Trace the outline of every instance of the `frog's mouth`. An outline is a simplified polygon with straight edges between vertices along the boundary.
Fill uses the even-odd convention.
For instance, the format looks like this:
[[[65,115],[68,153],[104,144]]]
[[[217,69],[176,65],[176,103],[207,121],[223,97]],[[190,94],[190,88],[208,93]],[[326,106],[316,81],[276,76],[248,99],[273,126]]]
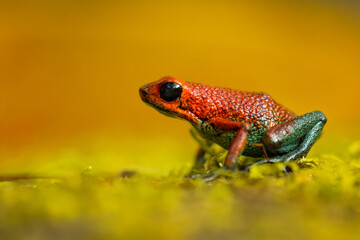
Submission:
[[[162,108],[159,106],[149,102],[144,101],[146,104],[152,107],[159,112],[164,115],[170,117],[174,118],[181,119],[178,115],[178,113],[173,111]]]

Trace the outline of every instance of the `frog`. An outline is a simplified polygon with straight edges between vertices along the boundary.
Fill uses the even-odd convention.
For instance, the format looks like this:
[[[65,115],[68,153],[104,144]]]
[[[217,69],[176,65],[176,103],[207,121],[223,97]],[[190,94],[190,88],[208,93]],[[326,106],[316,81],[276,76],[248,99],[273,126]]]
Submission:
[[[301,115],[297,115],[277,102],[268,94],[261,92],[250,92],[221,87],[215,87],[186,81],[170,76],[166,76],[154,82],[149,83],[139,88],[139,95],[144,102],[166,116],[184,120],[190,123],[198,136],[209,144],[216,144],[228,151],[222,166],[213,171],[202,174],[190,172],[186,177],[193,178],[201,178],[208,182],[222,176],[228,176],[239,170],[247,172],[256,165],[281,162],[285,163],[305,157],[320,136],[327,121],[326,116],[320,111],[314,111]],[[203,143],[198,152],[194,166],[204,165],[204,155],[207,151]],[[248,165],[240,160],[240,156],[252,157],[258,160]]]

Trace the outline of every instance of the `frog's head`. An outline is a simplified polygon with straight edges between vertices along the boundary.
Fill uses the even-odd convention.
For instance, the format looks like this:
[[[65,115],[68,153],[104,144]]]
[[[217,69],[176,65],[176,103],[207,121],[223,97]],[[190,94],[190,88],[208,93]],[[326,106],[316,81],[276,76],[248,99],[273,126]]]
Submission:
[[[188,120],[192,122],[197,122],[196,116],[195,116],[188,110],[183,107],[183,101],[189,93],[188,88],[189,88],[188,83],[178,79],[171,77],[162,77],[159,81],[153,82],[143,86],[139,88],[139,93],[141,97],[144,102],[150,105],[163,114],[172,117],[184,119]]]

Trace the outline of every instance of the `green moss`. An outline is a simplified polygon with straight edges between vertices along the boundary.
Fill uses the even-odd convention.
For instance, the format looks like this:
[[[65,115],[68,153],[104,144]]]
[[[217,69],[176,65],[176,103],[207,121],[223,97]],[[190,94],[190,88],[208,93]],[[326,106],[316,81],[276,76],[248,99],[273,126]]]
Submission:
[[[199,180],[189,180],[182,177],[188,169],[173,170],[170,174],[161,176],[155,173],[129,172],[125,174],[111,173],[102,173],[95,168],[79,169],[76,164],[83,161],[82,156],[71,155],[71,164],[75,170],[62,174],[49,172],[46,178],[31,179],[28,175],[20,179],[3,178],[0,184],[0,231],[1,239],[187,239],[346,239],[357,239],[360,235],[360,164],[359,143],[355,142],[342,156],[322,155],[316,158],[301,159],[296,163],[287,164],[292,170],[291,174],[283,173],[284,164],[265,165],[254,167],[249,174],[240,173],[232,180],[219,179],[211,183],[204,183]],[[208,155],[210,170],[220,162],[221,157],[214,158]]]

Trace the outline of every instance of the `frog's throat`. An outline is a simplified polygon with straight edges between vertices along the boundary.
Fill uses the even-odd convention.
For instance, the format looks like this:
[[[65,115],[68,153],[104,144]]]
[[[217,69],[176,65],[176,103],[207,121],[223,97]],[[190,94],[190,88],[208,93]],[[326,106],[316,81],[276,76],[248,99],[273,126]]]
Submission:
[[[199,123],[200,119],[194,115],[194,114],[187,110],[181,108],[177,108],[176,111],[173,111],[162,108],[154,104],[148,102],[144,102],[147,104],[151,106],[159,112],[164,115],[173,118],[186,120],[193,124]]]
[[[159,106],[155,104],[145,101],[144,100],[145,104],[146,104],[152,107],[159,112],[164,115],[169,117],[176,118],[180,119],[180,116],[179,118],[178,113],[173,111],[162,108]]]
[[[169,110],[158,108],[160,107],[154,107],[155,109],[156,110],[162,114],[166,116],[178,119],[180,119],[182,118],[178,116],[176,112],[173,112]]]

